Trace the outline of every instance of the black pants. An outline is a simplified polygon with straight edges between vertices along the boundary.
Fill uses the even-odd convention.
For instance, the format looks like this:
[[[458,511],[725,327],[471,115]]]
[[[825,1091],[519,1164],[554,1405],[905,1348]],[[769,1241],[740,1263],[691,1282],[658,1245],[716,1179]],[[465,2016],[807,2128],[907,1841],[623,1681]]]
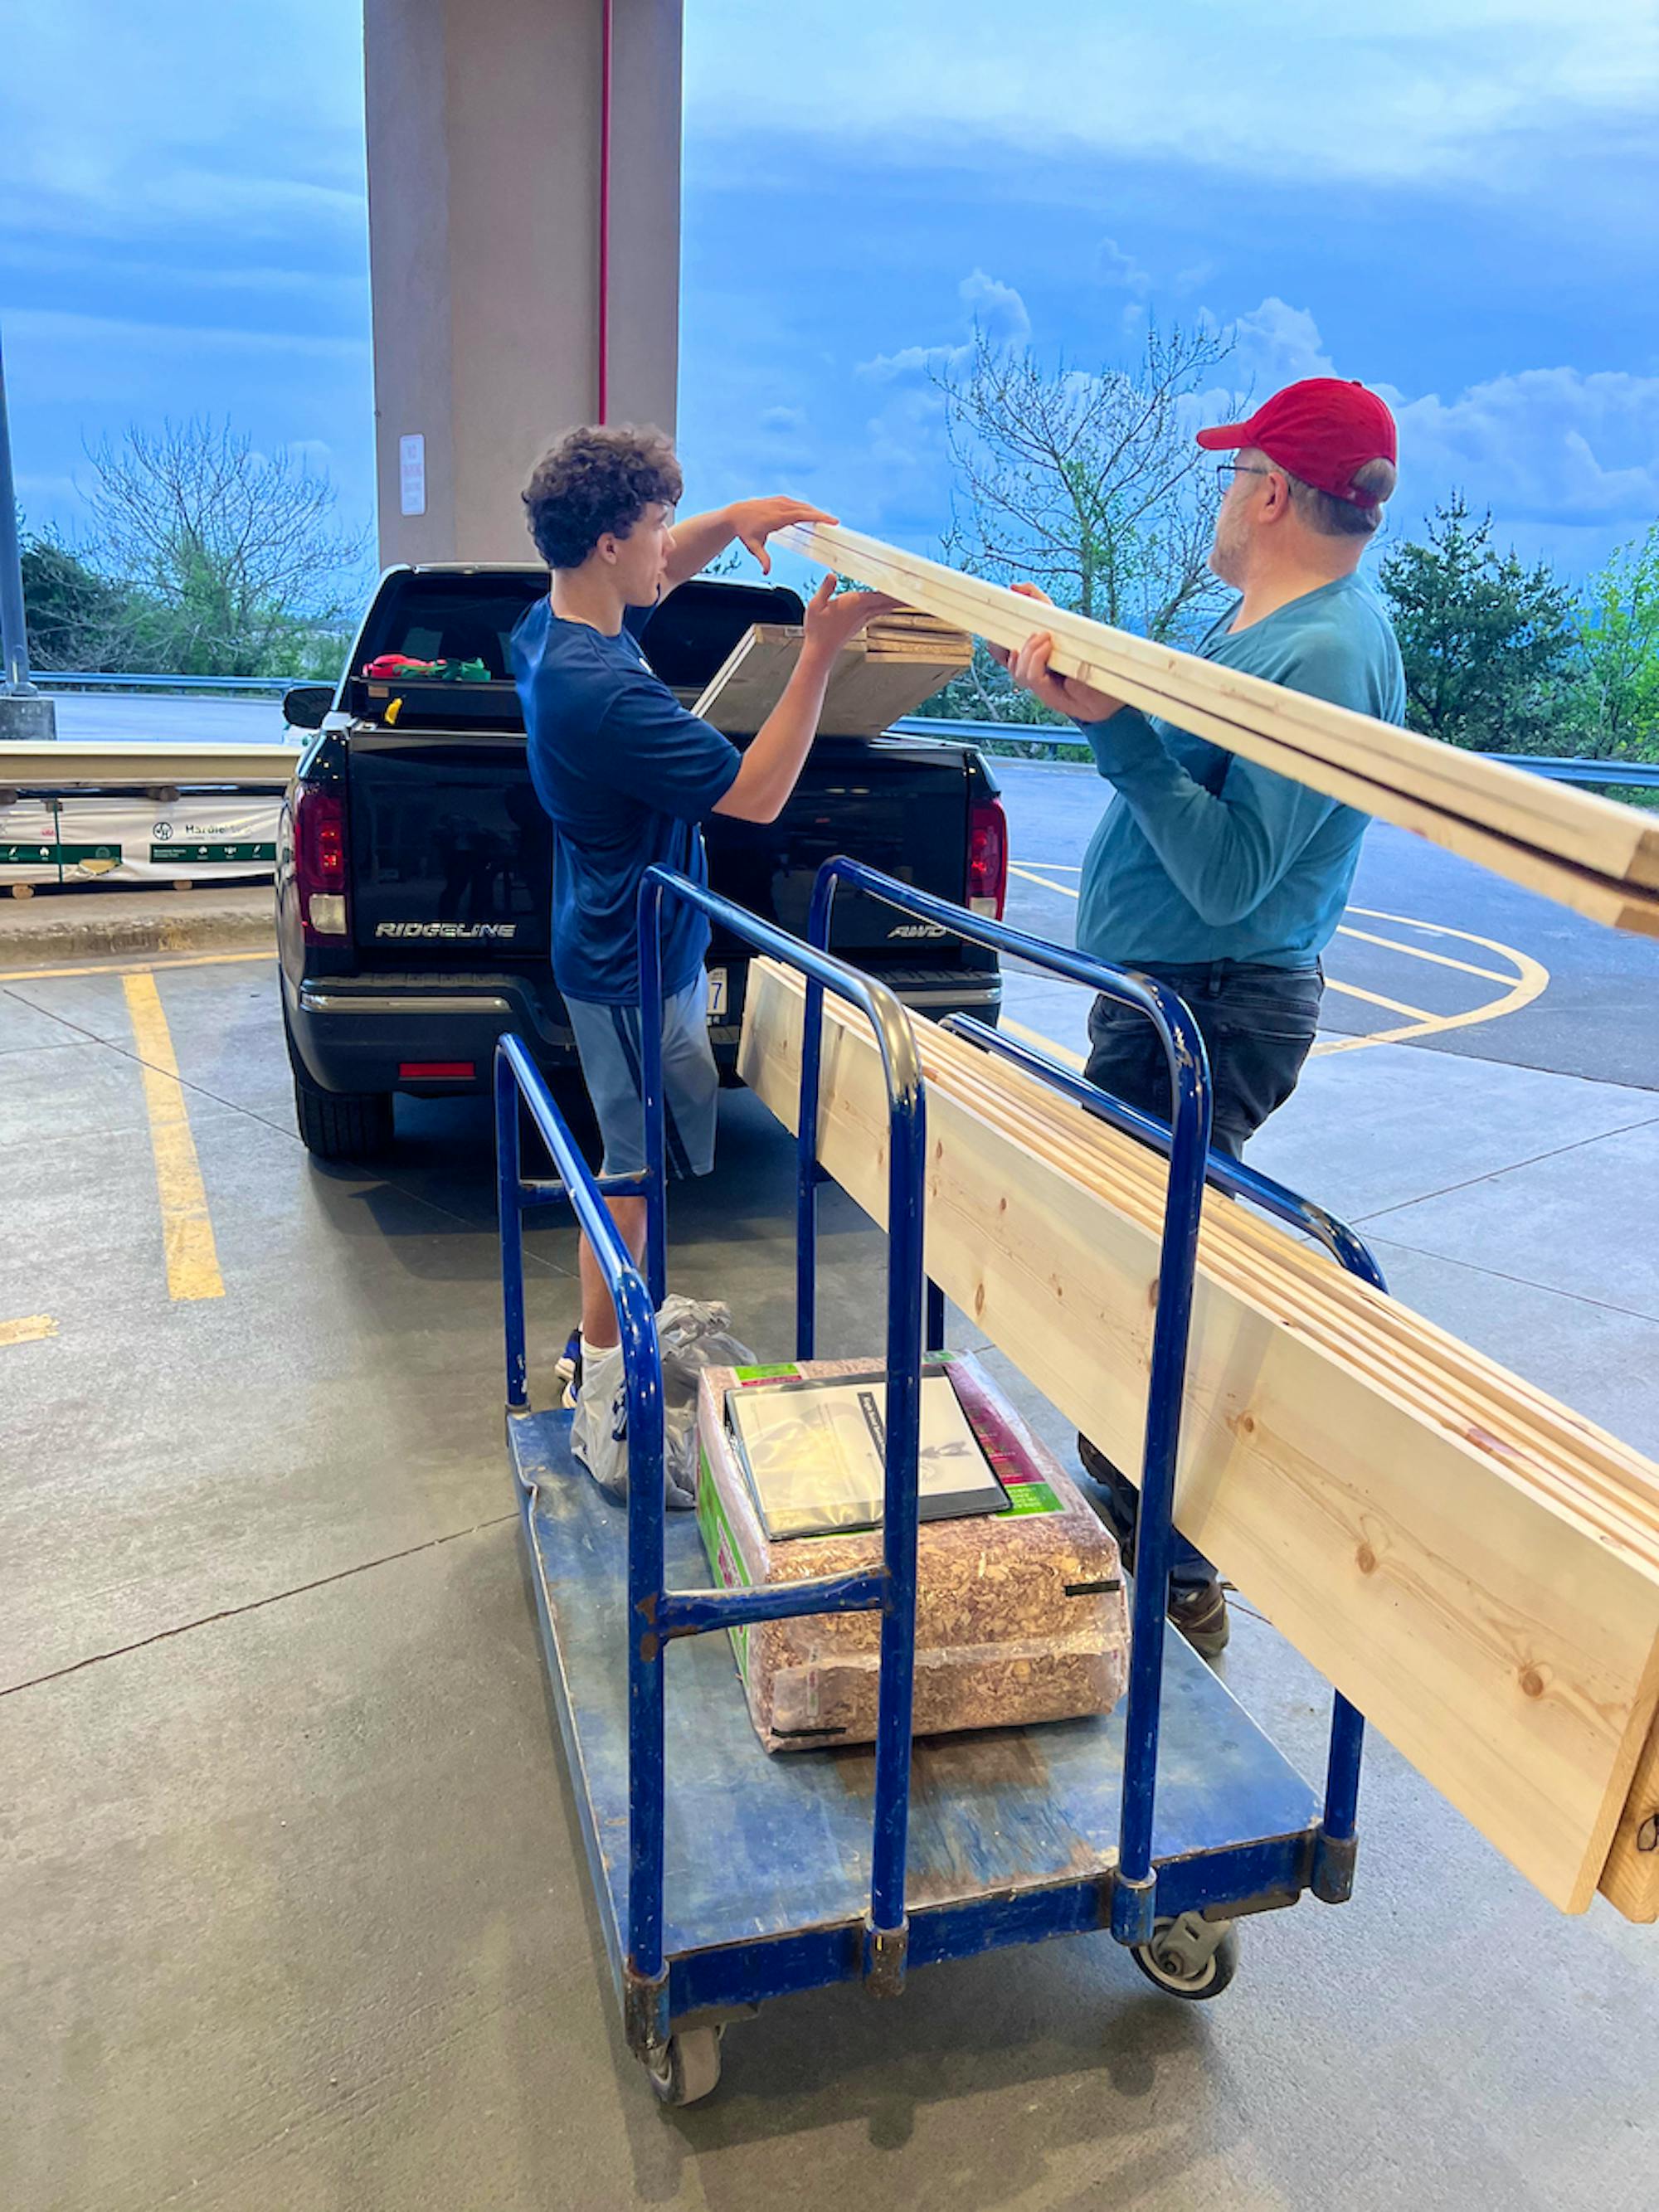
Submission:
[[[1238,1158],[1248,1139],[1292,1094],[1315,1036],[1323,986],[1322,969],[1292,969],[1224,961],[1195,967],[1172,966],[1144,972],[1176,991],[1188,1005],[1204,1036],[1213,1084],[1212,1147]],[[1101,1089],[1167,1121],[1171,1110],[1168,1064],[1157,1033],[1144,1014],[1098,996],[1091,1010],[1088,1079]],[[1132,1543],[1139,1501],[1137,1487],[1115,1471],[1104,1481],[1117,1531]],[[1186,1588],[1214,1581],[1214,1569],[1197,1549],[1177,1533],[1174,1539],[1172,1583]]]

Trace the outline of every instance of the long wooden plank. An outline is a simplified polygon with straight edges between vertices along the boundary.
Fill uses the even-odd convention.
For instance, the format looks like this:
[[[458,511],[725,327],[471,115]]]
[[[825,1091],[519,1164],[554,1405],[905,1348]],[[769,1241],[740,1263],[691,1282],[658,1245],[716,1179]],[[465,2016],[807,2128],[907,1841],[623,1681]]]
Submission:
[[[1043,608],[1035,623],[1031,603],[1000,586],[837,526],[804,526],[788,533],[789,543],[830,565],[855,574],[854,561],[878,559],[908,580],[958,591],[964,585],[981,607],[1012,599],[1021,638],[1040,625],[1095,653],[1109,647],[1115,660],[1176,697],[1216,707],[1243,725],[1268,727],[1300,749],[1376,778],[1383,763],[1399,773],[1401,788],[1419,791],[1440,805],[1461,805],[1528,842],[1540,842],[1580,863],[1651,888],[1659,886],[1659,827],[1645,814],[1592,792],[1552,787],[1523,770],[1248,674],[1057,608]]]
[[[1389,1391],[1358,1387],[1317,1351],[1245,1299],[1200,1279],[1176,1514],[1184,1530],[1553,1903],[1579,1911],[1593,1894],[1659,1698],[1659,1581],[1519,1486],[1492,1459],[1440,1433]],[[929,1094],[928,1271],[1070,1419],[1127,1464],[1138,1455],[1158,1257],[1157,1241],[939,1089]],[[833,1020],[826,1029],[820,1158],[878,1220],[885,1206],[885,1108],[873,1044]],[[792,981],[760,962],[751,969],[742,1063],[745,1079],[786,1124],[794,1121],[804,1007]]]
[[[1505,1457],[1514,1470],[1549,1487],[1568,1483],[1598,1522],[1659,1559],[1659,1467],[1429,1322],[1402,1304],[1375,1291],[1246,1209],[1212,1196],[1205,1205],[1199,1263],[1209,1273],[1267,1304],[1285,1323],[1403,1383],[1425,1408],[1432,1403],[1456,1432]],[[1034,1079],[929,1024],[921,1030],[925,1070],[976,1110],[1041,1151],[1043,1157],[1148,1226],[1161,1224],[1168,1176],[1163,1160],[1038,1085]]]
[[[1345,1274],[1246,1208],[1212,1200],[1206,1205],[1200,1265],[1227,1280],[1226,1246],[1271,1252],[1277,1286],[1264,1260],[1254,1280],[1263,1297],[1295,1325],[1314,1328],[1316,1339],[1386,1381],[1394,1375],[1423,1414],[1504,1455],[1516,1475],[1568,1494],[1586,1524],[1653,1559],[1659,1530],[1659,1470],[1626,1445],[1508,1370],[1499,1370],[1421,1316]],[[1647,1924],[1659,1920],[1659,1722],[1657,1716],[1636,1771],[1599,1886],[1624,1917]],[[939,1079],[939,1061],[955,1054],[978,1062],[988,1105],[998,1090],[1024,1092],[1003,1100],[1017,1127],[1038,1127],[1032,1109],[1046,1097],[1024,1073],[928,1025],[922,1030],[929,1079]],[[1157,1187],[1151,1219],[1161,1216],[1164,1164],[1132,1145]],[[1299,1310],[1285,1296],[1285,1277],[1305,1271],[1312,1292]],[[1126,1144],[1097,1121],[1079,1115],[1077,1122],[1104,1140]],[[945,1078],[959,1087],[975,1078],[959,1060]],[[1059,1118],[1070,1109],[1048,1095],[1048,1109]],[[1101,1174],[1100,1161],[1084,1158],[1082,1172]]]
[[[1146,712],[1173,717],[1188,732],[1231,749],[1276,773],[1303,782],[1368,814],[1376,816],[1612,928],[1659,936],[1659,896],[1565,861],[1529,845],[1520,844],[1483,823],[1404,794],[1387,784],[1325,763],[1312,763],[1299,750],[1257,731],[1248,731],[1210,709],[1174,702],[1139,677],[1109,672],[1112,691]],[[1074,672],[1103,683],[1109,677],[1079,659]],[[965,600],[956,611],[963,623],[975,619],[975,609]],[[940,586],[933,601],[943,605],[946,594]]]
[[[1056,637],[1055,666],[1311,787],[1412,830],[1518,880],[1524,854],[1532,856],[1528,886],[1589,912],[1592,883],[1627,891],[1628,913],[1603,904],[1594,918],[1659,933],[1659,901],[1644,896],[1659,884],[1659,827],[1641,811],[1569,787],[1558,787],[1498,763],[1099,624],[1062,610],[1044,608],[1039,619]],[[1012,592],[842,528],[812,525],[784,534],[796,550],[902,596],[1004,646],[1018,646],[1035,626],[1031,604]],[[1566,872],[1547,884],[1540,881],[1540,860]]]
[[[1328,1266],[1310,1284],[1300,1281],[1292,1268],[1265,1262],[1228,1231],[1227,1207],[1207,1207],[1200,1243],[1200,1264],[1210,1279],[1245,1295],[1359,1376],[1407,1395],[1419,1413],[1460,1440],[1502,1460],[1510,1472],[1616,1544],[1659,1570],[1659,1522],[1651,1469],[1632,1456],[1632,1474],[1608,1474],[1597,1462],[1582,1461],[1568,1426],[1549,1419],[1529,1395],[1504,1388],[1511,1378],[1492,1367],[1435,1363],[1413,1341],[1411,1310],[1376,1297],[1373,1311],[1356,1310]],[[953,1095],[994,1125],[1032,1143],[1044,1159],[1154,1233],[1163,1217],[1163,1192],[1125,1176],[1115,1162],[1103,1161],[1081,1143],[1056,1140],[1024,1109],[952,1068],[944,1078],[928,1065],[929,1078],[949,1082]]]
[[[1659,1721],[1656,1723],[1638,1765],[1600,1885],[1602,1893],[1626,1918],[1645,1923],[1659,1923]]]
[[[1555,1492],[1587,1527],[1652,1560],[1659,1535],[1659,1469],[1628,1446],[1508,1370],[1503,1370],[1406,1307],[1339,1270],[1271,1222],[1212,1194],[1206,1200],[1199,1264],[1224,1281],[1253,1252],[1256,1265],[1244,1280],[1289,1325],[1300,1326],[1361,1371],[1401,1384],[1421,1413],[1504,1458],[1516,1476]],[[1167,1171],[1158,1158],[1057,1097],[1025,1073],[926,1024],[919,1031],[929,1082],[946,1081],[1016,1130],[1042,1139],[1057,1159],[1113,1188],[1127,1208],[1154,1227],[1161,1219]],[[1647,1923],[1659,1919],[1659,1721],[1655,1717],[1599,1886],[1625,1917]]]

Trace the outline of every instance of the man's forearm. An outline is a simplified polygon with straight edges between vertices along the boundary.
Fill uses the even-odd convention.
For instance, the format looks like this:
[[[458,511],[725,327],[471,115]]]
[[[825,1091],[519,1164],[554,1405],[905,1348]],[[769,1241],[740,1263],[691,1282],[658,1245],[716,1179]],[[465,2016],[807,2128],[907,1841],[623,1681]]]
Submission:
[[[737,777],[714,810],[717,813],[763,823],[775,819],[793,788],[817,731],[836,653],[806,641],[781,699],[744,753]]]
[[[675,521],[673,528],[674,550],[667,566],[665,590],[672,590],[701,572],[731,544],[737,532],[732,508],[729,506]]]

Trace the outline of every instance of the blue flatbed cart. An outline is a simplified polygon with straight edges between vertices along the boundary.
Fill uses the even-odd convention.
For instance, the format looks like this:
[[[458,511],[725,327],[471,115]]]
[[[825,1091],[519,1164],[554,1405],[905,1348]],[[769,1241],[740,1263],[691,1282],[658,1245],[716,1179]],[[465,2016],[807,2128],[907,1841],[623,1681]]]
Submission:
[[[798,1158],[797,1357],[813,1356],[819,1009],[826,989],[864,1012],[880,1047],[889,1097],[888,1415],[883,1564],[871,1570],[775,1587],[712,1590],[693,1516],[664,1511],[662,1373],[653,1316],[666,1291],[666,1194],[659,1037],[645,1024],[646,1170],[603,1182],[590,1173],[521,1040],[502,1038],[495,1072],[509,1445],[547,1664],[628,2039],[665,2103],[690,2104],[716,2087],[725,2023],[784,1993],[854,1979],[894,1996],[911,1967],[1073,1932],[1107,1929],[1157,1985],[1182,1998],[1213,1997],[1233,1977],[1238,1919],[1313,1895],[1339,1904],[1351,1893],[1363,1721],[1335,1697],[1324,1796],[1310,1788],[1165,1619],[1173,1490],[1200,1206],[1205,1179],[1322,1239],[1341,1263],[1380,1285],[1376,1267],[1352,1232],[1267,1178],[1208,1152],[1210,1078],[1194,1017],[1169,990],[908,888],[849,860],[820,871],[806,945],[683,878],[652,869],[640,899],[642,1003],[659,1001],[662,904],[685,900],[808,979]],[[890,993],[827,953],[834,897],[841,884],[1143,1011],[1159,1032],[1171,1070],[1169,1125],[1104,1097],[1068,1070],[963,1017],[953,1028],[1168,1156],[1170,1168],[1152,1361],[1127,1692],[1109,1717],[912,1741],[920,1372],[924,1347],[943,1346],[945,1301],[922,1269],[926,1093],[911,1020]],[[630,1489],[625,1510],[607,1501],[570,1454],[570,1413],[531,1409],[526,1352],[522,1232],[526,1215],[568,1204],[601,1258],[618,1318],[626,1372]],[[880,1615],[880,1688],[876,1745],[769,1755],[756,1739],[725,1630],[786,1617],[854,1609]],[[648,1224],[643,1279],[611,1223],[603,1195],[644,1194]],[[520,1148],[520,1102],[553,1156],[555,1179],[526,1178]]]

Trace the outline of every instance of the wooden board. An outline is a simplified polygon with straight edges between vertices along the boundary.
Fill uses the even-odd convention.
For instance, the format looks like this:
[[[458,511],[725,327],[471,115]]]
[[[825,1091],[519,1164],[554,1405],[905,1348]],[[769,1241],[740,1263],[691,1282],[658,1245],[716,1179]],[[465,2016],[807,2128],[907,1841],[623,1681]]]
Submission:
[[[830,680],[817,727],[825,735],[874,736],[920,706],[971,660],[971,641],[965,635],[930,616],[907,621],[902,617],[880,617],[841,650]],[[763,623],[747,631],[695,702],[693,712],[727,734],[754,734],[776,707],[795,668],[804,635],[800,627]]]
[[[1659,1921],[1659,1724],[1657,1721],[1640,1759],[1600,1886],[1603,1894],[1626,1918],[1648,1924]]]
[[[1018,647],[1039,623],[1055,636],[1054,666],[1275,771],[1408,830],[1611,926],[1659,935],[1659,826],[1645,813],[1571,787],[1555,785],[1504,765],[1052,607],[1040,610],[1011,591],[837,526],[810,525],[781,534],[797,551],[907,599],[1004,647]]]
[[[1595,1892],[1659,1701],[1659,1577],[1529,1491],[1492,1455],[1437,1429],[1398,1394],[1358,1378],[1242,1295],[1199,1279],[1176,1515],[1180,1526],[1277,1626],[1556,1905],[1582,1911]],[[1063,1413],[1132,1472],[1139,1462],[1158,1249],[1154,1237],[935,1085],[928,1092],[927,1270]],[[828,1170],[878,1221],[885,1209],[885,1103],[873,1043],[832,1016],[826,1028],[819,1154]],[[740,1072],[787,1126],[796,1117],[803,1000],[798,983],[768,962],[751,966]]]
[[[1403,1389],[1421,1416],[1500,1456],[1513,1475],[1553,1497],[1587,1528],[1650,1564],[1659,1559],[1659,1468],[1621,1441],[1389,1297],[1349,1275],[1273,1224],[1211,1193],[1206,1198],[1199,1263],[1216,1280],[1251,1289],[1285,1325],[1296,1327],[1385,1384]],[[1167,1174],[1164,1162],[1012,1066],[927,1024],[919,1032],[928,1082],[942,1079],[1014,1132],[1042,1140],[1045,1155],[1114,1196],[1133,1216],[1154,1227],[1161,1220]],[[1601,1891],[1627,1918],[1648,1923],[1659,1919],[1659,1718],[1655,1721],[1600,1881]]]

